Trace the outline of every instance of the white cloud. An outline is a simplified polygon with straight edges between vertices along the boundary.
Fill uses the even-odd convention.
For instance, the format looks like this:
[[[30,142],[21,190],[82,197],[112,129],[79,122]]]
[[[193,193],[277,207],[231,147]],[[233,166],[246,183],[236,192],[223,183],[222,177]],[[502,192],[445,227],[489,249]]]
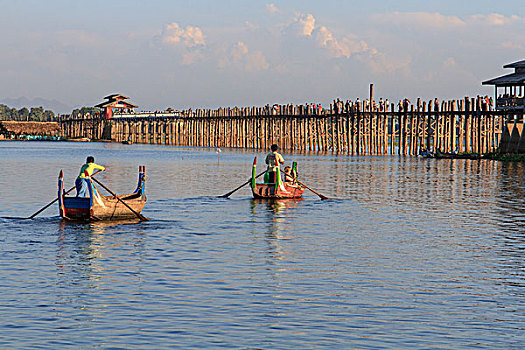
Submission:
[[[517,24],[525,24],[525,17],[521,17],[516,15],[506,16],[498,13],[486,14],[476,14],[463,18],[456,16],[446,16],[439,13],[421,12],[391,12],[393,13],[378,14],[373,17],[377,22],[402,26],[411,27],[415,26],[423,28],[442,29],[447,29],[470,26],[470,25],[489,26],[503,26]]]
[[[470,16],[470,21],[476,23],[485,25],[496,26],[500,26],[511,25],[517,23],[525,24],[525,18],[515,15],[509,16],[507,17],[501,14],[494,13],[486,15],[478,14]]]
[[[280,13],[280,11],[276,6],[275,4],[271,3],[267,4],[266,3],[266,8],[268,12],[272,14],[279,13]]]
[[[230,51],[230,56],[234,61],[238,62],[242,60],[248,53],[248,49],[246,45],[242,42],[238,42],[238,43],[234,45],[232,49]]]
[[[326,47],[328,45],[334,41],[334,39],[332,33],[325,27],[323,26],[318,30],[317,35],[317,39],[318,45]]]
[[[190,65],[195,63],[204,59],[204,55],[199,51],[191,51],[184,53],[182,59],[182,64],[185,65]]]
[[[65,45],[86,46],[90,47],[99,45],[102,41],[100,37],[92,33],[86,31],[72,30],[63,30],[56,33],[59,44]]]
[[[446,16],[438,13],[422,12],[393,12],[391,13],[374,15],[375,20],[382,23],[406,26],[414,26],[445,29],[459,27],[466,25],[465,21],[456,16]]]
[[[304,14],[298,13],[295,17],[292,22],[288,27],[289,28],[298,35],[301,36],[310,37],[315,27],[315,19],[312,14]]]
[[[405,75],[410,71],[410,66],[412,63],[412,57],[408,56],[400,58],[390,57],[378,52],[376,52],[368,57],[367,58],[367,63],[370,67],[372,71],[377,74],[380,74],[396,72],[400,72]]]
[[[163,29],[161,37],[162,42],[166,44],[182,44],[183,46],[191,48],[197,46],[202,45],[202,46],[206,45],[205,39],[203,34],[200,28],[192,26],[187,26],[186,29],[181,28],[175,21],[173,23],[166,25]]]
[[[324,26],[322,26],[316,30],[315,35],[317,44],[321,47],[328,49],[332,57],[338,58],[343,56],[348,58],[357,53],[361,53],[369,51],[372,54],[378,52],[374,49],[370,49],[367,43],[362,40],[357,39],[355,36],[347,36],[339,40],[335,38],[331,31],[330,31]]]
[[[250,52],[247,46],[243,41],[239,41],[231,48],[228,55],[219,62],[219,67],[224,68],[227,66],[234,65],[241,66],[245,71],[252,72],[256,71],[265,70],[269,68],[269,64],[264,54],[260,51]]]
[[[357,54],[368,55],[374,55],[379,52],[370,46],[363,40],[350,32],[342,36],[338,36],[331,31],[327,26],[321,25],[316,25],[317,21],[312,14],[304,14],[298,13],[290,24],[283,30],[282,34],[289,43],[288,46],[294,45],[295,50],[309,50],[313,52],[310,48],[316,47],[321,48],[328,57],[333,58],[339,58],[343,57],[347,59]]]
[[[257,51],[248,55],[246,62],[246,70],[249,71],[255,71],[264,70],[268,69],[270,65],[267,61],[265,56],[264,55],[261,51]]]
[[[502,47],[506,49],[520,50],[525,48],[525,45],[523,44],[513,42],[509,41],[506,41],[501,44]]]
[[[301,25],[302,29],[302,34],[306,36],[311,36],[313,29],[314,31],[315,25],[315,19],[312,14],[308,14],[299,19],[299,24]]]

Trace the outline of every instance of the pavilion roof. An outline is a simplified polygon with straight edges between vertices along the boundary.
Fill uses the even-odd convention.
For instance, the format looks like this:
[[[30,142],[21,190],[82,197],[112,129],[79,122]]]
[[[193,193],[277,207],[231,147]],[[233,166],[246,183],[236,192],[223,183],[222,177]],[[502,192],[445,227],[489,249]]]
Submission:
[[[125,100],[130,98],[121,94],[112,94],[105,97],[104,98],[108,101],[105,101],[101,103],[96,105],[95,107],[104,108],[119,108],[128,109],[137,108],[139,107]]]
[[[503,68],[525,68],[525,60],[521,60],[510,64],[504,65]]]
[[[507,86],[524,85],[525,83],[525,72],[520,72],[522,73],[513,73],[509,74],[482,82],[482,85],[486,85]],[[524,63],[525,65],[525,61],[523,61]]]
[[[126,109],[137,108],[139,107],[126,101],[120,100],[112,100],[110,101],[106,101],[99,104],[95,105],[95,107],[104,108],[108,107],[113,108],[124,108]]]
[[[514,68],[516,72],[509,74],[505,75],[495,78],[482,82],[482,85],[510,86],[525,85],[525,60],[521,60],[516,62],[504,65],[503,68]]]
[[[103,98],[110,100],[125,100],[130,98],[121,94],[113,94],[105,97]]]

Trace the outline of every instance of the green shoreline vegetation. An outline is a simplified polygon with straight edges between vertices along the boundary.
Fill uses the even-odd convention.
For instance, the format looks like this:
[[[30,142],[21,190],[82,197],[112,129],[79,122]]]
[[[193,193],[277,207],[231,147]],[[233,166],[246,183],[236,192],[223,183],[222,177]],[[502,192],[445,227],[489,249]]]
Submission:
[[[11,108],[3,104],[0,104],[0,120],[13,121],[55,121],[55,112],[48,110],[46,110],[42,107],[32,107],[29,109],[25,107],[18,110],[15,108]]]
[[[13,108],[3,104],[0,104],[0,120],[7,121],[37,121],[42,122],[51,121],[55,121],[57,114],[50,110],[44,110],[43,106],[37,107],[29,107],[31,108],[24,107],[19,109]],[[71,113],[72,116],[87,115],[93,115],[100,114],[101,110],[96,107],[83,107],[74,109]]]

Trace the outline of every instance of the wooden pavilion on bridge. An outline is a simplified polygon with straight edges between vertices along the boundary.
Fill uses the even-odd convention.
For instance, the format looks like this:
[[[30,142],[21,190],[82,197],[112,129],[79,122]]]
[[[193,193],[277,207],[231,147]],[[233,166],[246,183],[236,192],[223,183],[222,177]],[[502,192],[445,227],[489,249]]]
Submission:
[[[513,111],[521,111],[525,110],[525,60],[521,60],[510,64],[504,65],[503,68],[514,68],[516,72],[482,82],[483,85],[495,85],[495,102],[496,110]]]
[[[495,103],[496,111],[506,112],[506,125],[503,129],[498,148],[498,152],[503,153],[517,153],[521,154],[525,153],[525,131],[523,119],[523,114],[525,111],[525,60],[521,60],[510,64],[504,65],[503,68],[515,68],[514,73],[505,75],[489,80],[482,82],[483,85],[495,85]]]
[[[114,112],[121,112],[119,113],[125,112],[132,113],[134,108],[138,108],[139,107],[125,100],[130,98],[120,94],[113,94],[108,96],[104,97],[107,101],[101,103],[95,106],[104,110],[104,115],[105,119],[111,119]]]

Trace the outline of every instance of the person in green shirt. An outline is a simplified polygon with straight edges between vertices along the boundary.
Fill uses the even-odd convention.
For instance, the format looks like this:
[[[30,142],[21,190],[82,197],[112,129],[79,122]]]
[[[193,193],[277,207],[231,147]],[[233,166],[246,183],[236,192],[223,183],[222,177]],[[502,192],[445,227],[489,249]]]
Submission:
[[[94,163],[94,157],[88,156],[86,160],[86,164],[81,167],[79,175],[76,180],[75,183],[77,193],[76,197],[88,197],[89,193],[88,189],[89,183],[85,173],[90,177],[95,169],[98,169],[105,172],[105,167]]]

